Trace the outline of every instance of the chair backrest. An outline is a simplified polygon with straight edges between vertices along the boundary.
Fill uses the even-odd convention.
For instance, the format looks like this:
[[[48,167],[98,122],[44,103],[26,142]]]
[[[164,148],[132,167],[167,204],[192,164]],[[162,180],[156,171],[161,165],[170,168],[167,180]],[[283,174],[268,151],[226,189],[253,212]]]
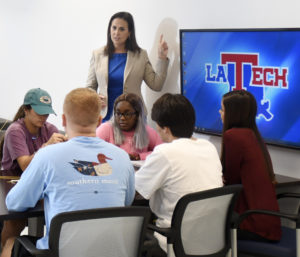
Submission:
[[[97,256],[106,257],[133,257],[140,256],[143,239],[148,221],[150,217],[150,210],[146,207],[115,207],[113,208],[104,208],[69,212],[59,214],[52,219],[50,228],[49,241],[49,249],[54,253],[53,256],[68,257],[93,257]]]
[[[1,141],[2,137],[4,137],[6,130],[0,130],[0,139]]]
[[[0,131],[5,131],[9,126],[12,122],[11,120],[7,120],[7,119],[0,118]]]
[[[278,200],[279,208],[281,212],[286,213],[294,214],[298,214],[300,209],[300,199],[298,198],[291,198],[287,197],[289,198],[279,198]],[[290,193],[300,193],[300,180],[289,183],[285,183],[279,184],[276,187],[276,195],[280,197],[281,194]],[[297,228],[295,222],[285,219],[281,219],[281,225],[285,227],[293,228]]]
[[[173,246],[175,255],[183,257],[188,256],[225,256],[231,246],[230,228],[234,205],[238,195],[242,188],[242,185],[232,185],[230,186],[222,187],[190,194],[186,195],[179,200],[175,208],[172,219],[172,225],[174,236]]]
[[[12,122],[12,121],[1,118],[0,119],[0,139],[1,141],[2,137],[4,137],[6,131],[9,126]]]

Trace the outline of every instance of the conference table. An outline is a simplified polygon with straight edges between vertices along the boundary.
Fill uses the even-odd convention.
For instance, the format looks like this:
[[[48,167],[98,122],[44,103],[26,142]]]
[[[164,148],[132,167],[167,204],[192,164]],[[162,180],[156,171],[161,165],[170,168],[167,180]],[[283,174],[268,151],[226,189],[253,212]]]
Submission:
[[[298,178],[291,177],[283,175],[277,174],[275,175],[278,183],[276,187],[277,188],[288,186],[290,186],[299,185],[300,181],[300,179]]]
[[[15,184],[19,177],[9,171],[4,171],[0,170],[0,221],[8,220],[21,219],[28,219],[28,234],[34,236],[43,236],[44,214],[43,205],[40,200],[35,207],[31,208],[24,212],[16,212],[8,211],[5,203],[5,199],[9,191]]]
[[[14,184],[19,177],[14,175],[7,171],[0,171],[0,221],[18,219],[24,219],[24,218],[28,219],[28,234],[36,236],[40,236],[43,235],[44,216],[43,203],[40,201],[35,207],[28,210],[24,212],[16,212],[8,211],[5,203],[5,199],[9,191],[14,185]],[[287,186],[291,186],[300,187],[300,179],[286,176],[277,174],[276,177],[278,184],[276,185],[276,189],[286,188]],[[134,205],[143,205],[149,203],[144,199],[139,199],[135,199],[133,206]]]

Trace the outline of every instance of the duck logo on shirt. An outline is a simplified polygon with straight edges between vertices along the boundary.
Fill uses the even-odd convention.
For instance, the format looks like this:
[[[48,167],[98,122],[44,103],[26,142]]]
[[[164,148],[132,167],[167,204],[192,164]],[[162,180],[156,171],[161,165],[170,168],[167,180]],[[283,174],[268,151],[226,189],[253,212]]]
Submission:
[[[84,175],[95,176],[104,176],[112,174],[112,168],[106,160],[112,160],[112,159],[103,154],[99,153],[97,156],[99,163],[98,162],[94,162],[84,161],[74,159],[74,162],[69,162],[73,167],[73,168],[79,172]]]

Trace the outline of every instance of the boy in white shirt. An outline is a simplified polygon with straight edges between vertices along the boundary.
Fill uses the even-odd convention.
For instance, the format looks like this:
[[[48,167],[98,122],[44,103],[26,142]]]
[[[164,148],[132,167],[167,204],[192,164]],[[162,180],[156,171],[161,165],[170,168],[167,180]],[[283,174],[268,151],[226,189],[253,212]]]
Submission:
[[[158,99],[153,106],[151,116],[156,123],[158,132],[165,143],[155,147],[154,151],[147,158],[144,165],[136,172],[135,177],[136,181],[135,186],[137,192],[145,198],[150,200],[149,203],[152,211],[158,218],[155,224],[160,227],[170,227],[173,211],[178,200],[183,196],[189,193],[200,191],[223,186],[222,177],[222,168],[217,151],[213,144],[206,140],[202,139],[197,139],[192,137],[195,123],[195,112],[193,107],[187,98],[179,94],[171,94],[167,93]],[[161,248],[166,252],[166,238],[160,235],[155,233]],[[160,248],[157,256],[164,256],[165,254]]]

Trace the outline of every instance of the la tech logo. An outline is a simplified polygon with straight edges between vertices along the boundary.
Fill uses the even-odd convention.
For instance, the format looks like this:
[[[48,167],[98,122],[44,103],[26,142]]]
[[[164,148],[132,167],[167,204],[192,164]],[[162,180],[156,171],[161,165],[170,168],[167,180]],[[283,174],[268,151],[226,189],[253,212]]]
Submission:
[[[273,88],[288,89],[288,67],[259,66],[259,54],[255,53],[248,54],[238,53],[220,53],[220,63],[215,66],[216,73],[213,73],[213,63],[205,63],[205,73],[206,71],[205,79],[206,83],[228,84],[229,88],[229,91],[243,89],[251,92],[256,97],[258,108],[258,118],[261,114],[265,120],[269,121],[274,117],[270,110],[271,104],[269,100],[264,97],[265,88]]]

